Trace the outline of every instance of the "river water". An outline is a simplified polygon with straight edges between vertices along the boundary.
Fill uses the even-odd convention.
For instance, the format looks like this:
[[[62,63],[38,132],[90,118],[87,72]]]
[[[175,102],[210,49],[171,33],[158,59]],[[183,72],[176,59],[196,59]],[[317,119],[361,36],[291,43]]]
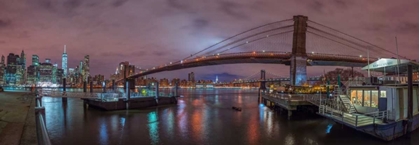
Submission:
[[[391,142],[385,142],[343,126],[316,115],[307,113],[295,113],[289,121],[286,113],[281,113],[270,109],[262,105],[258,104],[256,90],[250,89],[211,89],[207,90],[201,89],[180,89],[182,96],[177,105],[163,106],[141,110],[103,111],[93,108],[83,109],[83,100],[69,98],[67,104],[63,104],[60,98],[43,97],[43,104],[46,108],[46,122],[49,134],[53,144],[62,145],[132,145],[155,144],[186,145],[190,144],[201,145],[222,145],[245,144],[256,145],[265,144],[288,145],[360,145],[365,144],[374,145],[385,144],[400,145],[419,144],[418,130],[407,137],[403,137]],[[231,110],[232,106],[242,107],[242,112]]]

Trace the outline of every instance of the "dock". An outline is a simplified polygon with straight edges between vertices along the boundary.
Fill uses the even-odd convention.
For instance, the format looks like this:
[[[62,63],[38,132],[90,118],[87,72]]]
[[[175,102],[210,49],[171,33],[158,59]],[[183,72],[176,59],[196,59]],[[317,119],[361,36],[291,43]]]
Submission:
[[[114,101],[107,101],[98,99],[90,98],[81,98],[84,102],[84,107],[90,107],[99,108],[108,111],[118,110],[135,109],[140,109],[157,106],[166,105],[177,104],[177,98],[175,97],[161,97],[157,98],[153,97],[142,97],[140,98],[132,98],[128,100],[124,98],[119,98],[118,100]]]

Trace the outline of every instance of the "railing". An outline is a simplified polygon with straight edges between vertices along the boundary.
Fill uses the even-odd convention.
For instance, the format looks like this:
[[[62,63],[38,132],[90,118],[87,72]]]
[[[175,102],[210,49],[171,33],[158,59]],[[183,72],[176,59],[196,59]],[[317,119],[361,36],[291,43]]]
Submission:
[[[100,93],[96,92],[89,93],[91,92],[65,92],[57,90],[53,91],[42,91],[41,95],[45,96],[54,97],[58,97],[77,98],[92,98],[101,100],[105,102],[118,101],[119,98],[127,98],[127,93],[123,92],[113,91],[104,92]],[[130,98],[150,97],[154,97],[156,96],[156,92],[152,90],[147,90],[145,94],[144,94],[140,92],[130,92]],[[161,92],[159,92],[159,97],[169,97],[173,96],[173,93]]]
[[[369,125],[374,124],[382,123],[382,120],[387,119],[389,114],[387,110],[383,111],[379,111],[368,113],[362,114],[354,113],[350,114],[340,110],[337,110],[325,104],[323,104],[319,106],[319,111],[318,113],[322,115],[327,115],[336,120],[338,120],[349,125],[351,125],[357,127]]]
[[[38,144],[43,145],[51,145],[50,139],[47,131],[45,117],[45,109],[42,105],[42,97],[37,94],[36,95],[36,101],[35,114],[36,126],[37,130],[37,134]]]

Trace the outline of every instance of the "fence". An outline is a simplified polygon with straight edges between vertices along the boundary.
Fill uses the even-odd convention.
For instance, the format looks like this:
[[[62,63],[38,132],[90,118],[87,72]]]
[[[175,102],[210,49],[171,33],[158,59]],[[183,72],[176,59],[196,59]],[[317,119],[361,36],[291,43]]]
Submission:
[[[328,116],[332,118],[340,121],[347,124],[357,127],[369,125],[374,124],[383,123],[383,120],[387,119],[389,117],[388,114],[389,114],[388,110],[382,111],[377,111],[369,113],[362,114],[358,113],[347,113],[340,110],[333,109],[333,108],[327,105],[323,104],[319,106],[319,114],[321,114],[324,116]]]
[[[37,134],[38,144],[43,145],[51,145],[50,139],[47,131],[45,117],[45,107],[42,106],[42,97],[37,94],[36,95],[36,100],[35,115]]]

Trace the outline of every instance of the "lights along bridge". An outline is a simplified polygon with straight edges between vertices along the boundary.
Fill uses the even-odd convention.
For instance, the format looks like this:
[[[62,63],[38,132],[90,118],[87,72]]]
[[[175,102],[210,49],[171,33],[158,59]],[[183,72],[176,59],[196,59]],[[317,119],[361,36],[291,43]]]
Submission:
[[[156,66],[125,77],[116,79],[115,82],[121,82],[156,73],[181,69],[205,66],[215,65],[245,63],[283,64],[290,66],[290,84],[298,86],[307,81],[306,70],[306,66],[336,66],[359,67],[365,66],[379,58],[388,57],[402,57],[386,49],[370,43],[335,29],[310,20],[305,16],[298,15],[290,19],[270,23],[253,28],[228,38],[206,48],[183,59]],[[122,69],[126,70],[124,65]]]

